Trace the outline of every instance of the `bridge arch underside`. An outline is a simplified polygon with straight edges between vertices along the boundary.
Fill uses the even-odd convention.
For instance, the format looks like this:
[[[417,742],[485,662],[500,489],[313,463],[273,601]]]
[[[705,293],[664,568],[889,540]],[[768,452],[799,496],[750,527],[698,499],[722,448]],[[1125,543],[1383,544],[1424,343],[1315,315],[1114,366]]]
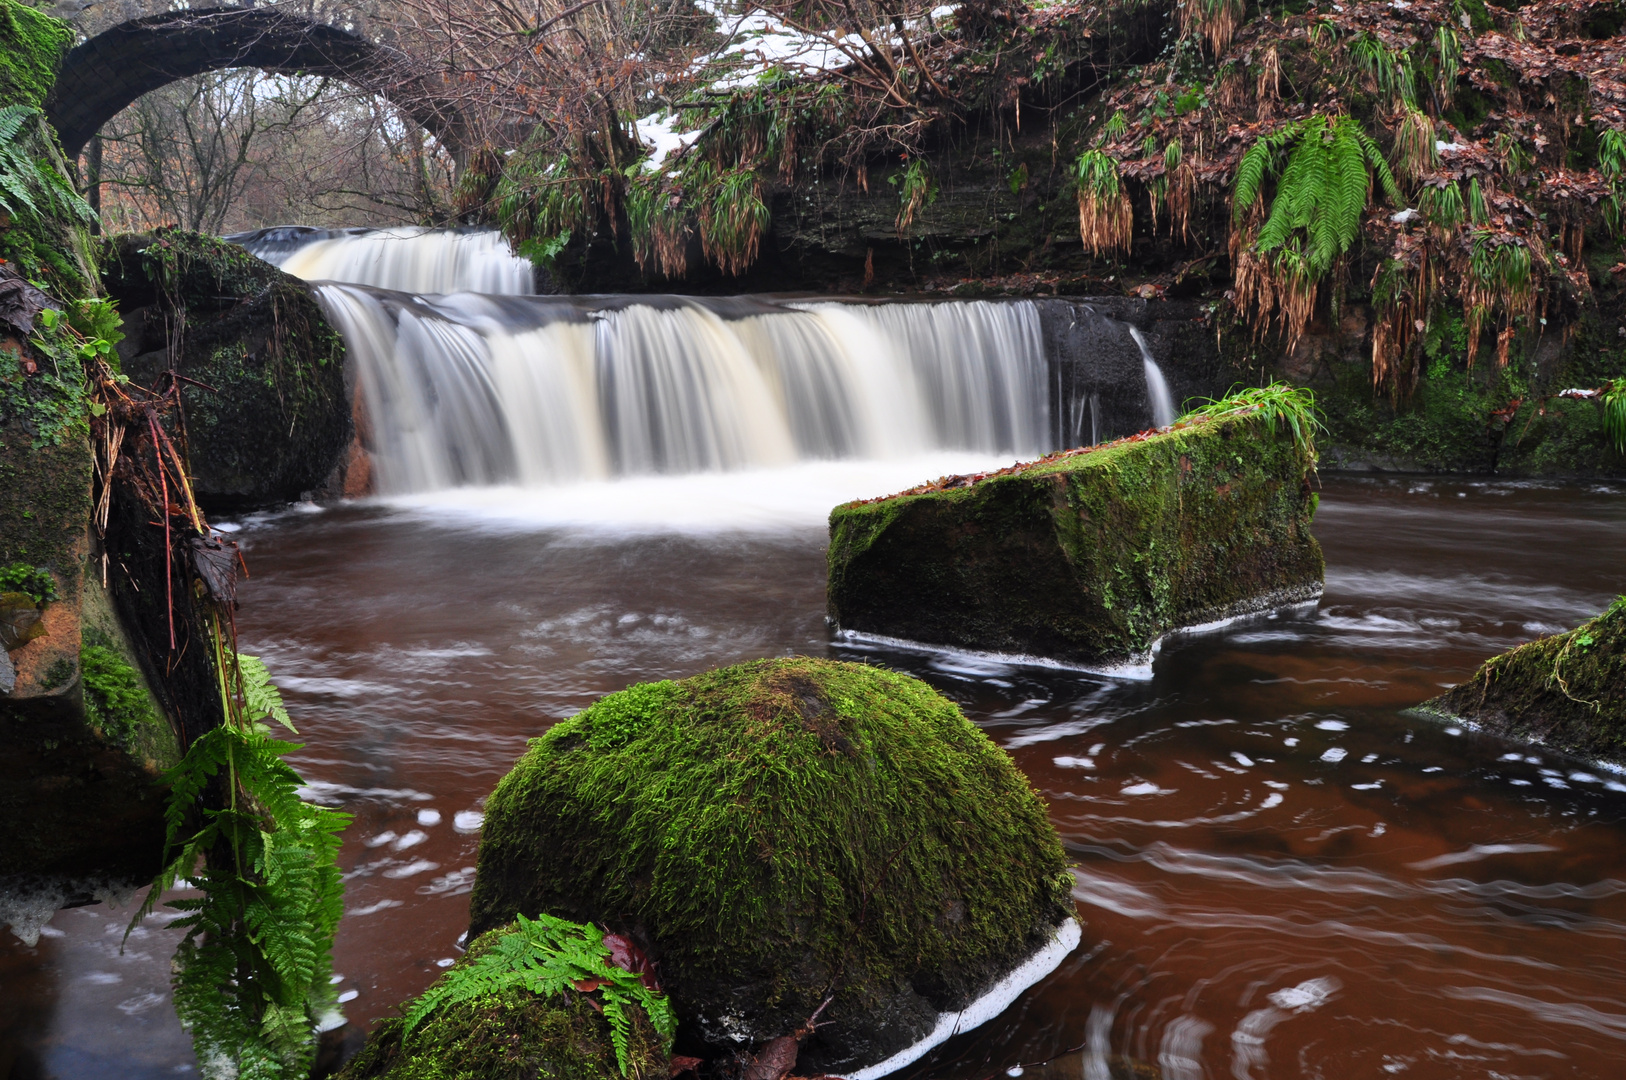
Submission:
[[[172,82],[219,69],[249,67],[280,73],[332,77],[385,97],[460,157],[463,150],[460,119],[455,109],[424,91],[422,75],[407,55],[347,31],[273,10],[222,8],[179,11],[133,20],[110,29],[69,51],[45,109],[71,161],[109,120],[140,97]]]

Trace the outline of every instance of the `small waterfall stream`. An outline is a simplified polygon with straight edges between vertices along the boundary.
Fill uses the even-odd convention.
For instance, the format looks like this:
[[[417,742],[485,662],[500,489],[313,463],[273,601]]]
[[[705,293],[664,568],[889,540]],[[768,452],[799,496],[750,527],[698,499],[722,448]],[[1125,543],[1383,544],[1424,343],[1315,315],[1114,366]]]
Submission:
[[[1175,421],[1177,414],[1173,398],[1165,378],[1139,329],[1131,326],[1127,330],[1141,352],[1154,426],[1160,428],[1168,426]]]
[[[1064,361],[1048,352],[1040,306],[1031,301],[850,301],[829,299],[535,296],[532,268],[494,232],[412,229],[328,230],[281,226],[231,238],[291,273],[318,283],[317,296],[348,342],[368,427],[375,491],[396,496],[475,487],[541,487],[629,477],[729,472],[823,461],[900,462],[946,453],[1031,457],[1059,447],[1139,430],[1147,414],[1124,416],[1122,400],[1108,423],[1096,389],[1075,397],[1049,376]],[[1129,332],[1143,360],[1146,397],[1155,426],[1171,423],[1175,413],[1167,382],[1139,332],[1123,323],[1086,315],[1085,354]]]
[[[866,304],[660,297],[583,299],[475,295],[417,296],[338,284],[319,286],[318,297],[349,343],[373,430],[373,453],[380,493],[399,494],[471,485],[546,485],[616,477],[773,467],[820,459],[895,459],[944,449],[1031,456],[1044,450],[1049,404],[1037,312],[1027,303]]]

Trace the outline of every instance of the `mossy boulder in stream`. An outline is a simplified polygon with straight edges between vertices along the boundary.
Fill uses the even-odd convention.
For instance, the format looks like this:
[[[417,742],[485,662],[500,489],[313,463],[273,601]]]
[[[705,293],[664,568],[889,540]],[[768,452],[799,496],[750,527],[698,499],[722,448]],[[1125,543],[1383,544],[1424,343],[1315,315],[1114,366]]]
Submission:
[[[1324,558],[1309,528],[1316,499],[1310,488],[1314,449],[1273,428],[1263,414],[1243,411],[1055,456],[983,476],[949,478],[905,494],[837,507],[830,516],[828,614],[839,630],[981,651],[1042,656],[1085,665],[1143,661],[1158,638],[1172,630],[1320,596]]]
[[[817,1031],[801,1045],[798,1074],[854,1070],[884,1060],[930,1033],[940,1013],[961,1009],[1052,939],[1072,913],[1064,854],[1041,801],[1006,756],[950,702],[919,680],[861,665],[797,658],[750,662],[674,682],[646,683],[607,697],[538,738],[489,799],[472,900],[472,935],[500,926],[516,914],[548,914],[601,925],[637,940],[652,957],[679,1018],[679,1048],[711,1056],[792,1034],[833,994]]]
[[[1463,719],[1492,734],[1539,743],[1555,750],[1626,765],[1626,597],[1622,597],[1596,618],[1567,633],[1546,637],[1494,657],[1481,666],[1471,679],[1422,705],[1423,710]]]
[[[343,339],[328,323],[307,284],[219,238],[162,228],[152,233],[120,235],[106,242],[104,276],[109,292],[120,302],[127,337],[120,347],[125,373],[142,385],[155,385],[172,369],[184,378],[183,401],[196,496],[209,509],[237,510],[291,501],[323,490],[353,438]]]

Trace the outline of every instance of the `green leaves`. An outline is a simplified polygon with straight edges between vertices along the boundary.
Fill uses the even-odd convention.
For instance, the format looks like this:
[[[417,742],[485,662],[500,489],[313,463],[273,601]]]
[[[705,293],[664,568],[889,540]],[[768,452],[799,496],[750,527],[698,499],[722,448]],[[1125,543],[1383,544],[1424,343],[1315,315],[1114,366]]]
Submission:
[[[237,1077],[248,1080],[308,1075],[317,1020],[334,1005],[329,979],[332,940],[342,911],[342,883],[336,863],[340,834],[350,815],[301,801],[302,779],[282,758],[298,746],[270,738],[267,719],[293,729],[279,694],[258,658],[237,655],[236,671],[225,675],[236,684],[225,722],[193,741],[181,763],[165,775],[171,790],[165,813],[169,859],[130,926],[138,924],[165,891],[186,879],[203,895],[170,901],[184,915],[172,924],[187,930],[174,962],[175,1007],[182,1024],[190,1030],[206,1077]],[[225,787],[223,799],[208,797]]]
[[[1290,124],[1274,134],[1262,138],[1247,151],[1238,169],[1233,204],[1234,221],[1242,222],[1268,176],[1276,172],[1281,153],[1289,144],[1294,147],[1280,176],[1268,218],[1260,231],[1254,247],[1262,255],[1288,247],[1290,239],[1302,241],[1293,247],[1301,254],[1310,277],[1321,278],[1356,240],[1374,174],[1390,201],[1400,200],[1390,168],[1376,145],[1352,117],[1316,115]]]
[[[1626,455],[1626,376],[1614,380],[1607,386],[1603,398],[1603,426],[1606,437],[1610,439],[1619,454]]]
[[[604,932],[591,924],[578,924],[542,913],[535,921],[518,914],[514,931],[500,935],[489,948],[450,970],[421,996],[406,1007],[403,1040],[436,1009],[517,988],[547,997],[571,990],[595,994],[611,1029],[612,1042],[622,1076],[628,1075],[628,1043],[632,1019],[626,1009],[633,1004],[643,1009],[651,1024],[669,1046],[676,1029],[676,1018],[666,997],[646,984],[644,978],[612,963]]]
[[[54,168],[35,159],[25,145],[30,124],[42,115],[38,109],[22,105],[11,105],[0,109],[0,208],[12,216],[40,217],[48,210],[64,214],[88,224],[97,220],[95,212]]]
[[[1263,387],[1233,389],[1226,397],[1219,399],[1205,399],[1204,403],[1188,411],[1180,419],[1182,423],[1201,418],[1214,418],[1242,413],[1254,413],[1274,432],[1283,427],[1291,434],[1295,443],[1314,459],[1316,455],[1315,434],[1326,430],[1312,391],[1277,381]]]

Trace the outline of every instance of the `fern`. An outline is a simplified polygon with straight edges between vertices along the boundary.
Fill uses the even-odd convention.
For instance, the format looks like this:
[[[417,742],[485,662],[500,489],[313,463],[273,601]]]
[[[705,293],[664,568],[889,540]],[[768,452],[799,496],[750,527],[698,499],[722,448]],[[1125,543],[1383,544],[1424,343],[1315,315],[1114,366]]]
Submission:
[[[669,1048],[677,1020],[666,996],[650,989],[638,975],[611,963],[609,950],[604,946],[604,932],[591,924],[578,924],[542,913],[534,921],[519,914],[514,931],[500,935],[489,949],[452,969],[405,1009],[403,1040],[436,1009],[521,987],[543,997],[590,985],[610,1025],[612,1042],[622,1076],[629,1073],[630,1006],[639,1006]]]
[[[38,109],[20,105],[11,105],[0,109],[0,209],[14,217],[27,216],[37,218],[48,212],[64,214],[87,224],[96,221],[96,214],[55,169],[36,160],[25,145],[30,124],[42,115]]]
[[[1400,201],[1392,174],[1378,147],[1353,118],[1318,115],[1291,124],[1255,142],[1239,165],[1233,201],[1236,220],[1240,222],[1260,191],[1267,176],[1275,171],[1282,150],[1291,143],[1293,150],[1277,184],[1276,196],[1255,245],[1261,255],[1283,248],[1294,235],[1309,240],[1303,252],[1310,273],[1319,279],[1349,249],[1359,232],[1361,216],[1367,204],[1373,174],[1389,200]]]
[[[165,775],[170,789],[165,812],[167,861],[130,927],[149,914],[161,894],[185,878],[203,895],[169,902],[184,915],[172,924],[187,931],[173,962],[174,999],[178,1017],[191,1034],[205,1077],[278,1078],[307,1075],[314,1051],[316,1022],[333,1004],[329,981],[331,945],[342,910],[342,884],[337,867],[338,837],[350,815],[303,802],[298,793],[303,781],[283,758],[298,746],[271,738],[268,719],[293,729],[280,695],[259,659],[239,654],[231,665],[217,648],[226,721],[193,741],[181,763]]]

